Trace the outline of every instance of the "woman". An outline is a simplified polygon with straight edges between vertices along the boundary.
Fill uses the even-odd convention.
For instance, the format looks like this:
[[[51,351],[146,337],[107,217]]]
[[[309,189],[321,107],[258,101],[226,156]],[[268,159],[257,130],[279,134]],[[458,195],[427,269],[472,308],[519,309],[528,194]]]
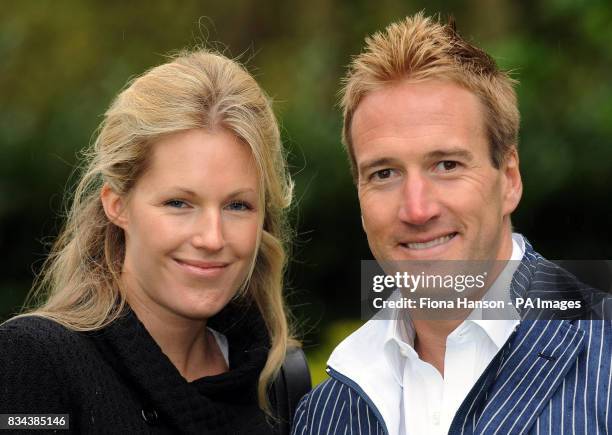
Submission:
[[[90,150],[63,229],[34,289],[36,308],[5,323],[0,330],[0,413],[69,414],[70,431],[81,433],[271,433],[267,390],[284,359],[290,338],[282,293],[282,278],[288,234],[284,214],[291,201],[292,187],[282,151],[277,124],[266,95],[243,67],[217,53],[189,51],[135,79],[120,93],[106,113],[97,138]]]

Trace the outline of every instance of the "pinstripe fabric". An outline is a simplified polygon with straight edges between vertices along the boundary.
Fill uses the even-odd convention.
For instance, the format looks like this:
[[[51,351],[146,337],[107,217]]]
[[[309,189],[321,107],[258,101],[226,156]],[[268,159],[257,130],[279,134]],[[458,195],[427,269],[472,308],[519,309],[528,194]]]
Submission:
[[[594,318],[601,318],[603,312],[606,320],[533,320],[533,313],[527,310],[520,313],[524,320],[490,364],[470,392],[457,412],[449,430],[450,434],[612,434],[611,388],[612,364],[612,322],[610,318],[610,298],[599,297]],[[331,377],[302,399],[296,412],[293,434],[397,434],[399,427],[387,427],[376,405],[356,383],[333,370],[328,370]],[[541,257],[526,242],[526,252],[513,278],[511,289],[512,297],[548,297],[555,292],[569,292],[571,298],[585,294],[584,286],[568,273]]]
[[[330,379],[316,387],[313,391],[303,398],[296,411],[294,421],[293,434],[297,435],[318,434],[357,434],[380,435],[387,433],[375,414],[374,410],[358,392],[339,381]]]

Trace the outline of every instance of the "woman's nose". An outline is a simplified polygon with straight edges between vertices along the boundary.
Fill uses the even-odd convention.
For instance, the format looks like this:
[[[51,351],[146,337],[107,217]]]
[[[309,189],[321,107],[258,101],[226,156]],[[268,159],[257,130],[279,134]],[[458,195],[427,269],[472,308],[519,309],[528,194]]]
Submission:
[[[210,210],[202,213],[202,215],[194,225],[194,233],[192,239],[193,246],[199,249],[204,249],[210,251],[219,251],[224,247],[225,243],[223,235],[223,229],[221,211],[217,210]]]

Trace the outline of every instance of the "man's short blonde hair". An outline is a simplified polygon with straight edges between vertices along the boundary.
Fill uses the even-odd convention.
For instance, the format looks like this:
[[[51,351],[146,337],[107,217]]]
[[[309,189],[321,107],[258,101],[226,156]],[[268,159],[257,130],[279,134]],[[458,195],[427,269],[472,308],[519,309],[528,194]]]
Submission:
[[[490,146],[492,164],[499,169],[508,153],[518,144],[519,115],[514,87],[516,83],[507,72],[499,69],[495,62],[487,53],[464,40],[457,32],[453,20],[444,25],[437,20],[427,17],[421,12],[390,25],[384,30],[366,38],[365,50],[353,59],[343,82],[341,101],[343,112],[343,140],[349,155],[353,176],[357,180],[357,171],[351,136],[351,124],[353,116],[361,100],[369,93],[388,85],[404,80],[416,82],[432,79],[451,80],[474,93],[483,104],[485,126]]]

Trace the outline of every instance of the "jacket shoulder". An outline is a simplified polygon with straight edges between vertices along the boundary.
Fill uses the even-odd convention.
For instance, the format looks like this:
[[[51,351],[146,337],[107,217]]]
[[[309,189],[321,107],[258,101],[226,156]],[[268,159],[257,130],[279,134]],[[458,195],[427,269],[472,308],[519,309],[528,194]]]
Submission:
[[[590,262],[586,264],[582,262],[575,263],[571,261],[557,262],[550,261],[532,250],[525,254],[522,265],[524,267],[519,266],[522,277],[514,280],[513,284],[522,287],[529,297],[549,299],[553,300],[579,302],[579,308],[571,309],[562,313],[561,319],[612,320],[612,294],[581,281],[580,277],[597,277],[604,273],[602,267],[608,267],[598,262]],[[546,310],[542,309],[545,318],[557,318],[555,312],[550,313]]]
[[[362,433],[383,434],[384,431],[373,410],[359,393],[349,386],[335,379],[331,378],[316,386],[310,393],[304,396],[298,405],[294,419],[292,435],[312,434],[345,433],[345,429],[352,433],[360,434]]]
[[[68,402],[67,392],[70,386],[70,372],[75,363],[67,353],[74,351],[76,340],[80,340],[78,333],[71,331],[54,321],[34,316],[26,316],[10,320],[0,326],[0,397],[0,413],[64,413]]]
[[[59,323],[48,318],[36,315],[25,315],[10,319],[0,325],[0,335],[4,337],[11,335],[18,335],[35,337],[38,336],[42,337],[50,335],[53,336],[64,336],[73,334],[75,333]]]
[[[82,338],[79,333],[75,332],[52,320],[38,316],[31,315],[12,319],[0,325],[0,347],[19,354],[26,353],[52,353],[56,351],[60,353],[65,350],[67,345],[73,345],[82,340]]]

